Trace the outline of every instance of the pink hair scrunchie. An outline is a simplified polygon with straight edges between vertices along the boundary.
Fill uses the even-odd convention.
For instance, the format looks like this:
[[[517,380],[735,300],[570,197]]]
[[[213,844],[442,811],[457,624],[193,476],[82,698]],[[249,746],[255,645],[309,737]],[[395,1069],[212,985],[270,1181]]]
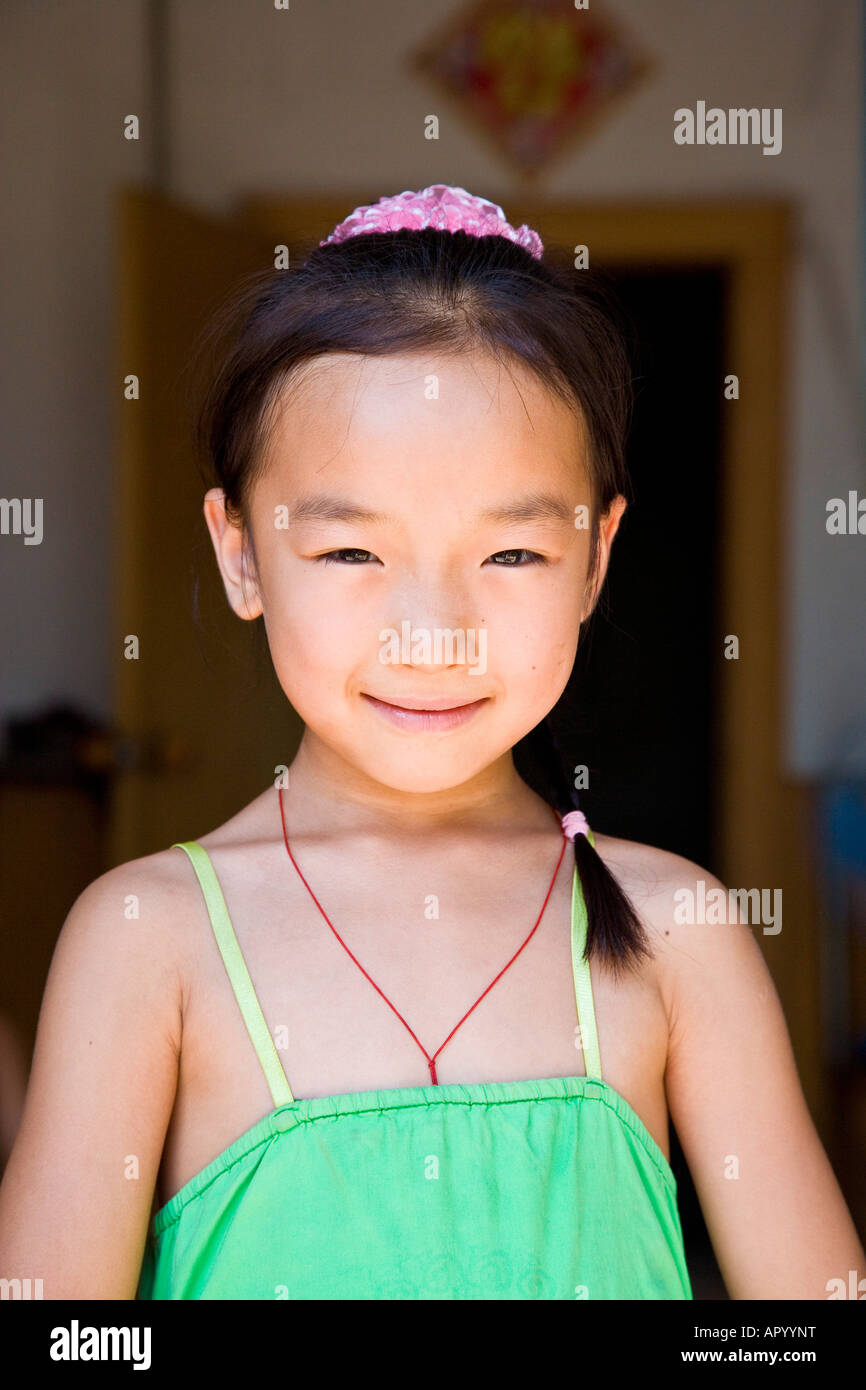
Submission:
[[[351,237],[369,232],[384,232],[405,229],[416,230],[429,227],[452,232],[462,231],[475,236],[500,235],[523,247],[538,259],[542,259],[544,247],[538,234],[526,224],[516,229],[508,222],[501,207],[490,201],[476,196],[459,186],[433,185],[418,191],[408,190],[396,195],[382,197],[375,204],[358,206],[319,246],[343,241]]]
[[[573,810],[562,817],[562,825],[565,836],[573,841],[578,834],[588,835],[589,827],[584,813],[579,810]]]

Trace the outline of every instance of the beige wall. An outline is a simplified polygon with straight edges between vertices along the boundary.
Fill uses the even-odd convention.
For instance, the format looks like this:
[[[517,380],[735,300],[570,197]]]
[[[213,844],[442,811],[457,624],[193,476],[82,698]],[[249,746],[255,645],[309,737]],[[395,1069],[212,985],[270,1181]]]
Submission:
[[[858,245],[862,84],[859,6],[852,0],[721,0],[711,5],[688,0],[619,0],[604,7],[619,16],[656,61],[651,77],[592,136],[559,159],[536,185],[542,197],[787,196],[800,210],[792,318],[788,540],[789,763],[807,776],[829,764],[866,772],[866,625],[862,617],[864,539],[827,537],[823,524],[826,499],[866,485],[857,411],[862,248]],[[4,593],[3,646],[12,650],[0,690],[0,710],[21,709],[49,696],[65,694],[99,713],[110,708],[109,655],[106,649],[112,413],[107,396],[111,320],[110,194],[118,181],[146,177],[150,148],[121,139],[122,116],[136,111],[147,129],[147,55],[143,0],[6,0],[0,112],[3,146],[4,332],[2,496],[44,496],[45,538],[37,548],[0,536],[0,592]],[[519,184],[482,138],[408,69],[407,56],[456,6],[453,0],[294,0],[286,13],[257,0],[175,0],[169,7],[170,193],[217,212],[250,191],[348,189],[369,198],[436,181],[455,182],[508,206]],[[673,111],[701,100],[720,106],[783,107],[783,150],[774,158],[753,147],[682,147],[673,142]],[[440,139],[424,140],[424,117],[440,116]]]

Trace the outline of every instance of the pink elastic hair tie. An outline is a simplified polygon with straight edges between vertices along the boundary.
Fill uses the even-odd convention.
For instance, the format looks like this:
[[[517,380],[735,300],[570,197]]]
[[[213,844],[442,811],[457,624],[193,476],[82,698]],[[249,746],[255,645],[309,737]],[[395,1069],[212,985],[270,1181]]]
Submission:
[[[416,230],[428,227],[452,232],[461,231],[474,236],[500,235],[522,246],[538,259],[542,259],[544,247],[539,235],[525,223],[517,229],[508,222],[501,207],[490,201],[476,196],[459,186],[433,185],[419,191],[407,190],[399,194],[380,198],[375,204],[358,206],[319,246],[323,246],[330,242],[340,242],[354,236],[370,232],[385,232],[405,229]]]
[[[573,841],[578,834],[588,835],[589,827],[584,813],[579,810],[574,810],[562,816],[562,825],[565,836]]]

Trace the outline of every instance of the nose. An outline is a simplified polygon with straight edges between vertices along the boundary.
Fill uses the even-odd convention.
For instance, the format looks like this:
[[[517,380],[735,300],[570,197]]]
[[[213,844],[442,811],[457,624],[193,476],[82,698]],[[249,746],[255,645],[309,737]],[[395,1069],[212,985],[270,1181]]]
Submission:
[[[486,639],[486,632],[482,639],[483,617],[474,615],[471,600],[453,574],[441,570],[425,579],[421,574],[415,574],[394,592],[388,608],[388,620],[379,633],[382,663],[407,665],[419,671],[432,673],[444,670],[477,665],[479,648]]]

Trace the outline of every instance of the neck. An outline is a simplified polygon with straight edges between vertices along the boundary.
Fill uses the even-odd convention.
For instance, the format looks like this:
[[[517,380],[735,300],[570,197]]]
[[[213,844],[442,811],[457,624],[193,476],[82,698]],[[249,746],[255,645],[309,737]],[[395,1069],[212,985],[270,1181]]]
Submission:
[[[307,729],[289,771],[289,784],[282,797],[288,825],[300,830],[314,830],[334,822],[334,806],[339,807],[339,823],[345,832],[366,831],[409,836],[449,832],[504,834],[553,827],[553,815],[548,805],[518,775],[510,751],[464,783],[434,791],[408,791],[387,786],[366,775]]]

